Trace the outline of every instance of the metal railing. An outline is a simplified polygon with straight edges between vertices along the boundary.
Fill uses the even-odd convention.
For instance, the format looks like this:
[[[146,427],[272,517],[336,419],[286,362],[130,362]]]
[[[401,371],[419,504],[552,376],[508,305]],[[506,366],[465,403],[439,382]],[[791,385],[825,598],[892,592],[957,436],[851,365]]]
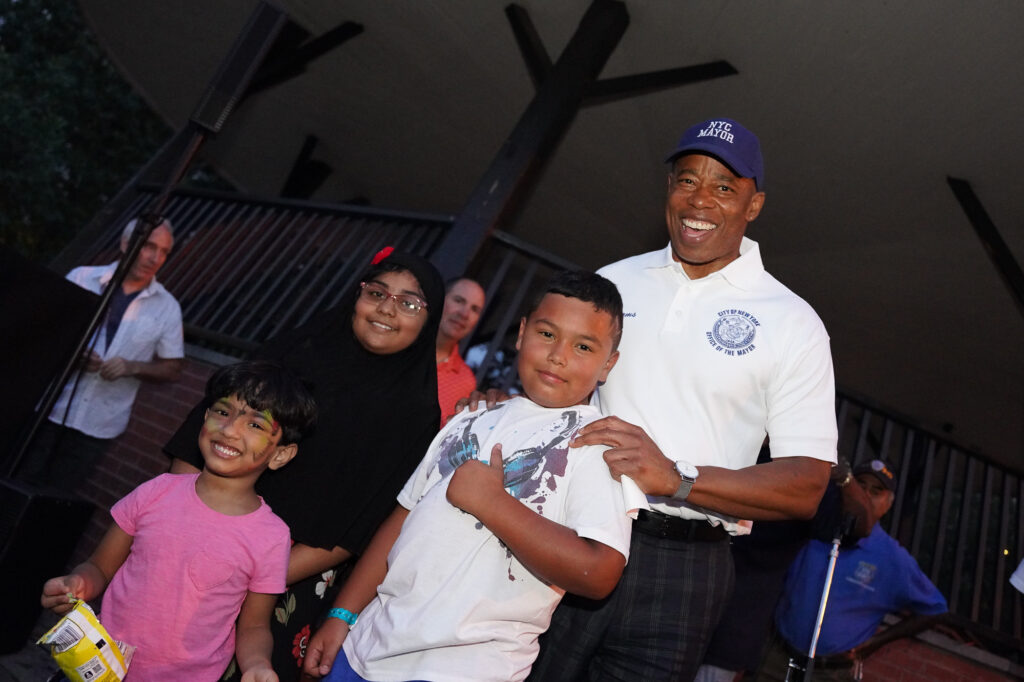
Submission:
[[[254,198],[236,194],[199,190],[178,190],[172,196],[165,213],[175,228],[175,247],[157,278],[180,301],[188,342],[231,355],[240,355],[283,330],[303,324],[315,313],[333,307],[378,250],[389,245],[430,258],[453,221],[453,216],[420,214],[344,205]],[[522,310],[540,285],[554,272],[578,266],[499,231],[481,251],[468,275],[477,278],[487,293],[487,304],[474,334],[463,341],[463,353],[473,345],[478,376],[485,386],[511,387],[516,379],[509,363]],[[103,264],[117,259],[122,226],[145,209],[155,192],[155,188],[140,188],[138,196],[80,261]]]
[[[164,214],[174,224],[175,246],[157,279],[175,295],[181,305],[188,341],[228,353],[247,350],[286,329],[302,324],[317,312],[334,306],[377,251],[386,244],[428,257],[451,225],[452,217],[365,209],[360,207],[281,200],[266,200],[216,192],[183,190],[174,192]],[[128,220],[145,210],[156,188],[142,188],[138,196],[89,253],[84,254],[84,262],[103,263],[117,259],[120,233]]]
[[[159,278],[181,303],[189,342],[238,356],[288,326],[299,325],[316,312],[334,306],[375,252],[386,244],[430,257],[453,222],[453,216],[424,215],[358,207],[283,200],[266,200],[206,191],[178,191],[165,212],[175,226],[176,245]],[[949,601],[951,612],[992,631],[1014,638],[1022,637],[1022,598],[1007,582],[1024,550],[1024,479],[1022,475],[918,427],[864,399],[840,392],[837,401],[841,456],[856,464],[874,458],[884,458],[899,470],[896,502],[882,524],[916,559]],[[479,279],[487,294],[487,305],[475,333],[463,342],[463,353],[476,370],[480,385],[508,388],[516,383],[513,346],[523,308],[551,273],[576,266],[499,231],[484,245],[467,274]],[[144,208],[155,190],[145,190],[83,261],[99,263],[115,260],[121,227]]]
[[[839,454],[855,465],[875,458],[884,459],[897,468],[898,484],[893,510],[882,520],[882,526],[916,558],[922,569],[946,597],[951,613],[984,628],[1019,640],[1022,636],[1022,596],[1007,582],[1024,552],[1024,511],[1021,506],[1024,484],[1021,473],[927,431],[863,398],[840,393],[836,404],[840,435]]]

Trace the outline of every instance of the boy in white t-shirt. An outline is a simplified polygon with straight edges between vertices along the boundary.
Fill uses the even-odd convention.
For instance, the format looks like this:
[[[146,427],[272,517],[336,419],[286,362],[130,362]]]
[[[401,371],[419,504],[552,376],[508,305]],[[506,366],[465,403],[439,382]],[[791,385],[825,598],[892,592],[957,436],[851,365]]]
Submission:
[[[527,676],[538,651],[538,640],[565,591],[601,599],[615,587],[627,559],[631,524],[624,508],[620,484],[611,477],[599,446],[569,449],[568,443],[579,428],[601,416],[587,399],[616,363],[622,323],[621,299],[613,283],[593,273],[568,272],[555,276],[521,323],[517,344],[519,373],[526,397],[518,397],[485,411],[464,411],[448,421],[399,495],[399,505],[380,528],[335,601],[329,617],[308,645],[304,671],[333,680],[521,680]]]

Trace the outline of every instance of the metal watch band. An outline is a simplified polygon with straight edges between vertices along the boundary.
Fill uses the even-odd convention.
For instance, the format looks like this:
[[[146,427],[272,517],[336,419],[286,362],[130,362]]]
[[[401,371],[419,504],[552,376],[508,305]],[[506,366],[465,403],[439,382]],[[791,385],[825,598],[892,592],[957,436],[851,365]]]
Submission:
[[[674,467],[681,480],[680,485],[672,496],[673,499],[680,500],[685,500],[690,493],[696,479],[697,471],[695,467],[688,463],[681,460],[674,461]],[[686,473],[688,470],[694,472],[691,474]]]
[[[681,476],[681,482],[674,494],[673,492],[672,498],[678,500],[685,500],[688,496],[693,486],[694,481]]]

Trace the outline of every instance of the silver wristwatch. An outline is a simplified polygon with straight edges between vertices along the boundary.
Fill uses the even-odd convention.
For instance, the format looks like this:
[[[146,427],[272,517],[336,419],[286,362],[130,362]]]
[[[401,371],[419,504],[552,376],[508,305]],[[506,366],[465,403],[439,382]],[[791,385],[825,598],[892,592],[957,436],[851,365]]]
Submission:
[[[673,499],[680,500],[685,500],[688,496],[698,476],[698,470],[694,465],[682,460],[675,460],[674,466],[681,479],[681,483],[676,491],[672,496]]]

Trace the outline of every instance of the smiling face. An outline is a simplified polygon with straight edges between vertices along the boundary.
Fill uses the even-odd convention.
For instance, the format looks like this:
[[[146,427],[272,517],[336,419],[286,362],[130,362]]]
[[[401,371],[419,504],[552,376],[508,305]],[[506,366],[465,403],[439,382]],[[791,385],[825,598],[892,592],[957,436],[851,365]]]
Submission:
[[[428,317],[428,311],[425,306],[413,317],[399,311],[397,301],[393,298],[384,296],[375,298],[361,293],[355,305],[352,322],[353,332],[360,344],[368,351],[380,355],[393,354],[408,348],[417,338]],[[368,282],[378,284],[393,295],[407,294],[426,299],[415,277],[408,271],[381,273]]]
[[[516,346],[518,371],[526,395],[533,401],[545,407],[565,407],[585,402],[599,382],[603,382],[618,359],[618,351],[614,350],[615,323],[609,313],[596,310],[593,303],[548,292],[530,316],[522,321]]]
[[[764,202],[764,193],[757,191],[753,179],[738,177],[726,166],[712,157],[700,154],[687,154],[675,160],[668,179],[668,192],[666,202],[666,220],[674,257],[691,279],[703,277],[721,269],[739,256],[740,246],[747,224],[758,216]]]
[[[267,411],[256,411],[235,395],[217,400],[206,412],[204,424],[199,437],[199,446],[204,458],[205,469],[220,477],[255,480],[266,468],[276,469],[290,461],[298,447],[294,444],[279,446],[282,434],[281,427]]]
[[[438,335],[456,343],[460,341],[471,332],[478,322],[485,303],[485,294],[481,286],[472,280],[462,279],[453,284],[445,297],[444,308]]]

